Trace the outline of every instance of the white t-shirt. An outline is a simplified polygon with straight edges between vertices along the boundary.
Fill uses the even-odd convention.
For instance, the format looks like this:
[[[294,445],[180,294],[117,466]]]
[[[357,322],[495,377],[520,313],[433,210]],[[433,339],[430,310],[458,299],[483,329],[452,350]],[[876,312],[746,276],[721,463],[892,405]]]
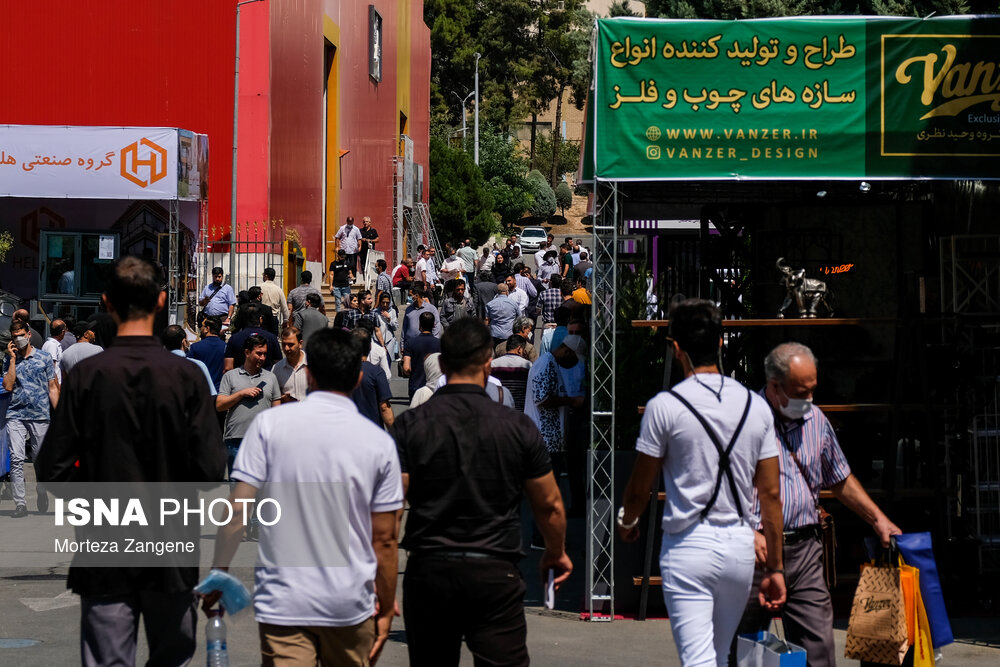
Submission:
[[[373,339],[370,352],[367,359],[371,363],[381,368],[385,375],[387,380],[391,380],[391,370],[387,351]]]
[[[416,261],[414,269],[414,273],[413,280],[426,280],[427,277],[424,274],[426,270],[427,264],[427,259],[422,257]]]
[[[252,423],[241,444],[231,477],[259,488],[264,482],[307,483],[345,483],[350,499],[349,507],[311,508],[317,520],[349,512],[349,563],[341,567],[256,567],[255,574],[254,608],[257,622],[286,625],[349,627],[358,624],[374,615],[377,561],[372,543],[371,514],[399,510],[403,504],[401,472],[394,442],[385,431],[359,414],[351,398],[321,390],[308,395],[304,401],[282,405],[262,412]],[[271,541],[282,541],[283,521],[267,528]],[[328,562],[325,554],[307,554],[315,563]],[[297,533],[292,539],[302,541]]]
[[[666,498],[662,522],[664,533],[671,534],[681,532],[700,519],[700,514],[710,499],[718,477],[719,454],[699,420],[678,400],[665,391],[648,401],[636,446],[637,451],[663,460],[663,475]],[[752,401],[749,414],[730,456],[731,468],[745,516],[751,526],[757,526],[758,519],[753,516],[753,479],[758,461],[778,455],[772,412],[764,399],[752,391]],[[727,447],[743,413],[749,391],[734,379],[715,374],[698,374],[703,386],[690,376],[672,389],[691,403],[717,432],[723,448]],[[716,501],[707,518],[711,523],[727,525],[740,522],[729,488],[728,478],[724,476]],[[722,402],[716,398],[721,384]]]
[[[441,277],[443,281],[461,277],[461,275],[464,270],[464,264],[462,260],[456,256],[448,259],[443,263],[441,270]]]
[[[42,350],[51,356],[55,366],[55,372],[58,380],[61,385],[62,379],[60,360],[63,354],[63,350],[60,342],[50,336],[42,346]]]
[[[529,295],[522,289],[518,288],[509,293],[509,298],[513,300],[519,309],[519,315],[524,315],[528,305],[529,299]]]
[[[433,256],[426,259],[425,265],[426,279],[428,285],[435,284],[438,280],[438,273]]]
[[[500,392],[503,391],[502,402],[506,407],[513,408],[515,407],[512,394],[508,389],[504,388],[500,380],[492,376],[488,376],[488,380],[485,390],[486,394],[494,401],[501,402]],[[446,376],[442,374],[437,383],[436,388],[440,388],[447,384],[447,380]],[[420,402],[422,403],[429,399],[431,394],[429,394]],[[415,406],[411,402],[411,408]]]

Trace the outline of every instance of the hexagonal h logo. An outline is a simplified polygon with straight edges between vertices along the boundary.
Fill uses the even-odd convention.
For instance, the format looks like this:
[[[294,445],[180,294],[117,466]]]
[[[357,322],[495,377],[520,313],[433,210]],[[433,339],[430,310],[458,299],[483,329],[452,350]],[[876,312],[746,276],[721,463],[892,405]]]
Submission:
[[[67,220],[61,215],[44,206],[30,212],[20,219],[20,242],[33,251],[39,251],[40,229],[65,229]]]
[[[120,153],[120,172],[122,177],[143,188],[164,178],[167,172],[166,164],[167,158],[167,150],[146,138],[141,139],[122,149]],[[145,148],[144,157],[140,157],[140,146]],[[143,176],[147,176],[144,180]]]

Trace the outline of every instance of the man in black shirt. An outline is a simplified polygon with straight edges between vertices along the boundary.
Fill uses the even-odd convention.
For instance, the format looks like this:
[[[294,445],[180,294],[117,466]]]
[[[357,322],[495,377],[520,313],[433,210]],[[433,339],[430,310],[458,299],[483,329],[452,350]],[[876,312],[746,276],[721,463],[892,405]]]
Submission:
[[[370,217],[366,216],[363,219],[363,227],[361,230],[360,254],[359,258],[360,260],[359,275],[365,277],[367,270],[367,258],[369,250],[375,249],[376,244],[379,240],[379,233],[373,228]]]
[[[347,254],[343,249],[339,250],[337,259],[332,262],[329,267],[330,285],[330,292],[335,298],[336,313],[341,311],[343,298],[350,295],[351,290],[350,287],[354,280],[354,273],[347,259]]]
[[[440,339],[433,335],[435,321],[433,313],[422,312],[418,320],[419,332],[418,336],[411,336],[406,342],[402,367],[403,375],[409,377],[408,390],[409,398],[412,399],[414,393],[426,383],[423,361],[429,355],[441,351]]]
[[[154,265],[130,255],[119,260],[111,272],[102,299],[118,326],[114,345],[101,354],[80,361],[64,379],[60,401],[35,465],[39,482],[215,482],[224,479],[226,456],[208,385],[198,366],[165,350],[152,335],[155,314],[164,308],[166,294],[160,290]],[[195,650],[196,600],[192,590],[198,579],[198,568],[171,566],[153,568],[72,566],[69,572],[68,587],[81,596],[81,662],[85,665],[135,663],[136,631],[141,614],[144,618],[149,651],[149,664],[187,664]]]
[[[359,413],[381,427],[391,426],[394,422],[394,417],[390,402],[392,395],[388,379],[382,369],[368,361],[372,346],[371,334],[367,328],[359,327],[350,332],[361,341],[362,361],[362,376],[357,387],[353,390],[351,397],[358,409]]]
[[[404,583],[404,615],[411,666],[457,667],[463,637],[478,664],[529,665],[523,601],[525,586],[516,562],[523,556],[519,512],[522,494],[526,495],[547,545],[539,563],[544,579],[552,568],[556,587],[567,579],[573,566],[565,551],[565,516],[562,501],[547,452],[537,429],[529,418],[494,401],[484,392],[492,361],[492,337],[486,325],[474,318],[461,318],[446,330],[441,340],[441,365],[448,382],[423,405],[401,414],[390,431],[396,439],[404,485],[410,505],[402,547],[410,551]]]

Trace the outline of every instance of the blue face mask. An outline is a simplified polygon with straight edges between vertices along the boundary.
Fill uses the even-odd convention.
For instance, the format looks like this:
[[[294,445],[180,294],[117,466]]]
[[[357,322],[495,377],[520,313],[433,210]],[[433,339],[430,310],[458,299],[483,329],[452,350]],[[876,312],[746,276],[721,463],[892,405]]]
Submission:
[[[249,591],[238,579],[224,571],[213,568],[193,591],[205,595],[217,591],[222,592],[221,603],[226,612],[231,615],[235,615],[249,604],[251,599]]]

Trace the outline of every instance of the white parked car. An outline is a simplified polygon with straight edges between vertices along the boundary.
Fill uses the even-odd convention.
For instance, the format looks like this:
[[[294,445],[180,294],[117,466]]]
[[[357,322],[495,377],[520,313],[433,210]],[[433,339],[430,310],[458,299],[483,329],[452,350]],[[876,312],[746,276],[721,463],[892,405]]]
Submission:
[[[519,238],[519,243],[521,244],[522,254],[528,251],[537,251],[546,241],[547,237],[547,233],[545,229],[541,227],[525,227],[522,231]]]

